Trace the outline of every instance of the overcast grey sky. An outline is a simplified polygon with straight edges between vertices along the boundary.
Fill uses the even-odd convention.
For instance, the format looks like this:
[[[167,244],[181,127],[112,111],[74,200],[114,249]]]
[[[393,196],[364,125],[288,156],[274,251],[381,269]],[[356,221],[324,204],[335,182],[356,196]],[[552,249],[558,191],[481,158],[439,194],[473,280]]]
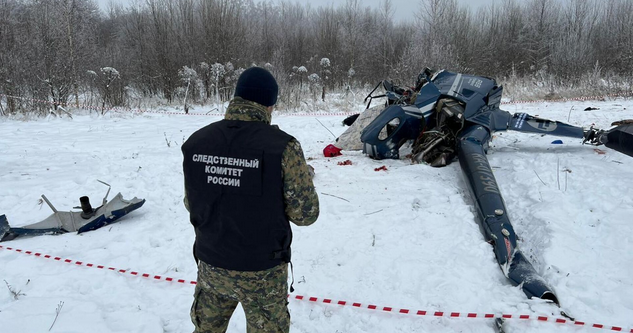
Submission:
[[[422,0],[391,0],[394,8],[394,21],[407,20],[413,20],[415,14],[420,10],[415,6],[420,4]],[[303,1],[295,0],[296,2],[304,4],[309,4],[314,8],[325,6],[333,5],[336,7],[344,5],[347,0],[319,0]],[[463,6],[469,6],[475,10],[488,4],[492,4],[494,0],[456,0]],[[112,2],[127,5],[133,1],[117,0],[96,0],[103,10],[106,8],[108,3]],[[368,6],[374,8],[378,8],[382,0],[362,0],[360,2],[363,7]]]
[[[407,20],[413,20],[415,15],[419,12],[418,6],[423,2],[420,0],[392,0],[392,4],[394,9],[394,21]],[[456,0],[462,6],[469,6],[475,10],[485,5],[493,3],[493,0]],[[310,3],[312,7],[326,6],[333,4],[335,7],[344,5],[347,0],[313,0],[309,2]],[[359,3],[364,7],[368,6],[374,8],[378,8],[383,0],[363,0]],[[305,1],[295,1],[299,3],[309,3]]]

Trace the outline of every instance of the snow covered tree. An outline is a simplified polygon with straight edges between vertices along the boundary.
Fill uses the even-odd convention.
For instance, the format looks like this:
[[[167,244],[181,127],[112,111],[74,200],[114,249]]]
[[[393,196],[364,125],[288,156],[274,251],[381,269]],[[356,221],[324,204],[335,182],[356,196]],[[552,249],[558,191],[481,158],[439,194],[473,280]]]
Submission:
[[[331,65],[330,59],[328,58],[322,58],[320,62],[321,70],[321,74],[320,78],[322,82],[322,92],[321,97],[322,101],[325,101],[326,89],[326,85],[329,81],[329,78],[331,73],[330,69]]]
[[[233,97],[234,89],[236,83],[239,76],[235,76],[236,69],[231,61],[224,64],[225,70],[224,78],[223,97],[223,101],[229,100]]]
[[[110,67],[104,67],[100,69],[101,73],[100,84],[102,100],[102,113],[105,113],[105,108],[106,104],[113,106],[117,104],[114,97],[113,88],[113,84],[116,80],[120,79],[120,75],[118,71],[114,68]]]
[[[203,86],[204,94],[204,99],[207,100],[211,95],[212,81],[210,67],[207,62],[201,62],[199,66],[200,70],[200,78],[202,82]]]
[[[322,80],[317,73],[313,73],[308,76],[308,80],[310,83],[310,92],[311,90],[313,100],[317,101],[317,92],[322,85]],[[323,88],[322,87],[321,92],[325,89]]]
[[[294,66],[293,69],[295,73],[296,77],[299,81],[299,90],[300,92],[303,91],[303,82],[306,77],[307,77],[308,69],[304,66],[300,66],[298,67]]]
[[[102,92],[102,74],[93,64],[107,64],[125,74],[114,81],[107,103],[119,105],[129,96],[124,88],[139,93],[138,97],[159,97],[171,102],[183,85],[178,72],[186,65],[196,70],[201,81],[189,86],[202,92],[201,97],[219,103],[230,99],[240,68],[270,63],[283,92],[281,102],[290,102],[289,86],[297,85],[299,90],[305,89],[308,73],[316,72],[319,76],[322,101],[329,91],[355,85],[375,84],[378,80],[389,79],[406,85],[425,67],[480,74],[501,79],[512,76],[544,81],[574,83],[596,75],[630,81],[633,75],[633,0],[503,0],[488,4],[484,9],[476,12],[456,0],[416,0],[409,5],[415,13],[414,22],[398,16],[394,0],[381,0],[377,7],[360,0],[346,0],[339,6],[332,5],[313,8],[299,3],[254,3],[244,0],[147,0],[111,5],[103,16],[93,0],[8,0],[0,3],[0,90],[6,95],[17,96],[2,105],[7,108],[46,111],[49,105],[33,101],[44,100],[56,107],[74,99],[75,103],[97,89]],[[98,74],[98,81],[92,82],[95,76],[83,75],[90,69]],[[328,59],[330,67],[321,65],[321,59]],[[296,72],[302,65],[311,71]],[[350,68],[354,68],[353,80],[348,73]]]
[[[186,86],[185,94],[183,102],[184,108],[185,113],[188,113],[189,109],[187,102],[187,98],[192,87],[192,82],[194,88],[192,92],[194,96],[194,100],[195,102],[196,91],[195,87],[198,79],[198,73],[193,69],[185,66],[179,70],[179,76],[180,78]]]
[[[223,102],[220,95],[220,85],[223,80],[224,75],[226,74],[226,70],[223,64],[215,63],[210,67],[210,71],[214,89],[214,93],[216,97],[216,103],[219,107]]]

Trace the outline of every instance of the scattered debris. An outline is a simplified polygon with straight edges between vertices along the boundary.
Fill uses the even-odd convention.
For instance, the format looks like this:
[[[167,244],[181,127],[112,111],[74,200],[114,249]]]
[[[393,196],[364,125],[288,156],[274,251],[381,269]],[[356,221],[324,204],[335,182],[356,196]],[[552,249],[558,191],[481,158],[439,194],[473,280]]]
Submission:
[[[346,160],[344,161],[336,163],[340,166],[351,165],[353,165],[352,161],[348,160]]]
[[[326,193],[321,192],[322,195],[324,195],[333,197],[343,200],[347,202],[351,202],[350,201],[344,198],[334,195],[333,195]]]
[[[315,118],[321,125],[322,126],[336,139],[336,135],[331,131],[317,118]]]
[[[535,170],[533,170],[537,177],[543,184],[544,185],[548,186],[547,185],[541,178]]]
[[[360,113],[358,114],[356,114],[349,116],[343,120],[343,124],[347,126],[351,126],[356,120],[359,117]]]
[[[340,156],[342,155],[341,150],[341,149],[331,144],[324,148],[323,153],[325,157],[333,157]]]
[[[5,215],[0,214],[0,242],[5,241],[9,241],[19,237],[58,234],[69,232],[75,232],[80,233],[97,229],[109,224],[116,222],[120,218],[141,207],[145,203],[145,199],[139,199],[135,197],[129,200],[123,199],[120,192],[111,200],[107,200],[111,188],[109,184],[98,180],[101,183],[109,187],[99,206],[93,208],[88,197],[84,196],[79,198],[81,206],[74,208],[79,210],[58,211],[44,194],[40,203],[46,202],[53,212],[49,217],[39,222],[19,227],[11,228]]]
[[[622,120],[613,122],[611,125],[612,126],[618,126],[628,124],[633,124],[633,119],[625,119],[627,120]]]
[[[596,148],[593,150],[600,155],[605,155],[606,153],[606,152],[600,149]]]
[[[363,215],[367,216],[375,214],[383,211],[383,209],[380,209],[380,210],[365,214]]]
[[[383,166],[373,169],[376,171],[388,171],[387,167],[383,165]]]
[[[584,109],[584,111],[588,111],[599,110],[599,108],[592,107],[588,107]]]

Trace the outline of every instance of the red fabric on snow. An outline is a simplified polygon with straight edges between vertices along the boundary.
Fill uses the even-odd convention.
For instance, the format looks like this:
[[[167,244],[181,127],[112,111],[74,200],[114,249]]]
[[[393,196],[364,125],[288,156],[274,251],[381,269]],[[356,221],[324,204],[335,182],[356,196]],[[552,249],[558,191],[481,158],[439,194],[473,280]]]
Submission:
[[[323,153],[325,157],[332,157],[341,156],[341,149],[337,147],[332,144],[331,144],[324,148]]]

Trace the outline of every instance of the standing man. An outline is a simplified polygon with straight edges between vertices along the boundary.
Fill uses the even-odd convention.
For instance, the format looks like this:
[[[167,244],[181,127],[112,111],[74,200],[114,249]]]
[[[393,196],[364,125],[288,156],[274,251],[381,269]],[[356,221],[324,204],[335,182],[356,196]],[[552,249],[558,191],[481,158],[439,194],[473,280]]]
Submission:
[[[230,102],[224,120],[213,123],[195,132],[182,146],[185,187],[185,203],[195,230],[194,256],[198,263],[198,274],[191,314],[196,333],[225,332],[234,309],[241,303],[246,315],[248,333],[262,332],[289,333],[290,319],[287,307],[287,294],[288,264],[291,258],[292,233],[289,220],[299,226],[311,225],[319,216],[319,202],[301,146],[296,139],[271,124],[272,109],[277,100],[278,86],[272,74],[263,68],[253,67],[243,71],[237,82],[234,99]]]

